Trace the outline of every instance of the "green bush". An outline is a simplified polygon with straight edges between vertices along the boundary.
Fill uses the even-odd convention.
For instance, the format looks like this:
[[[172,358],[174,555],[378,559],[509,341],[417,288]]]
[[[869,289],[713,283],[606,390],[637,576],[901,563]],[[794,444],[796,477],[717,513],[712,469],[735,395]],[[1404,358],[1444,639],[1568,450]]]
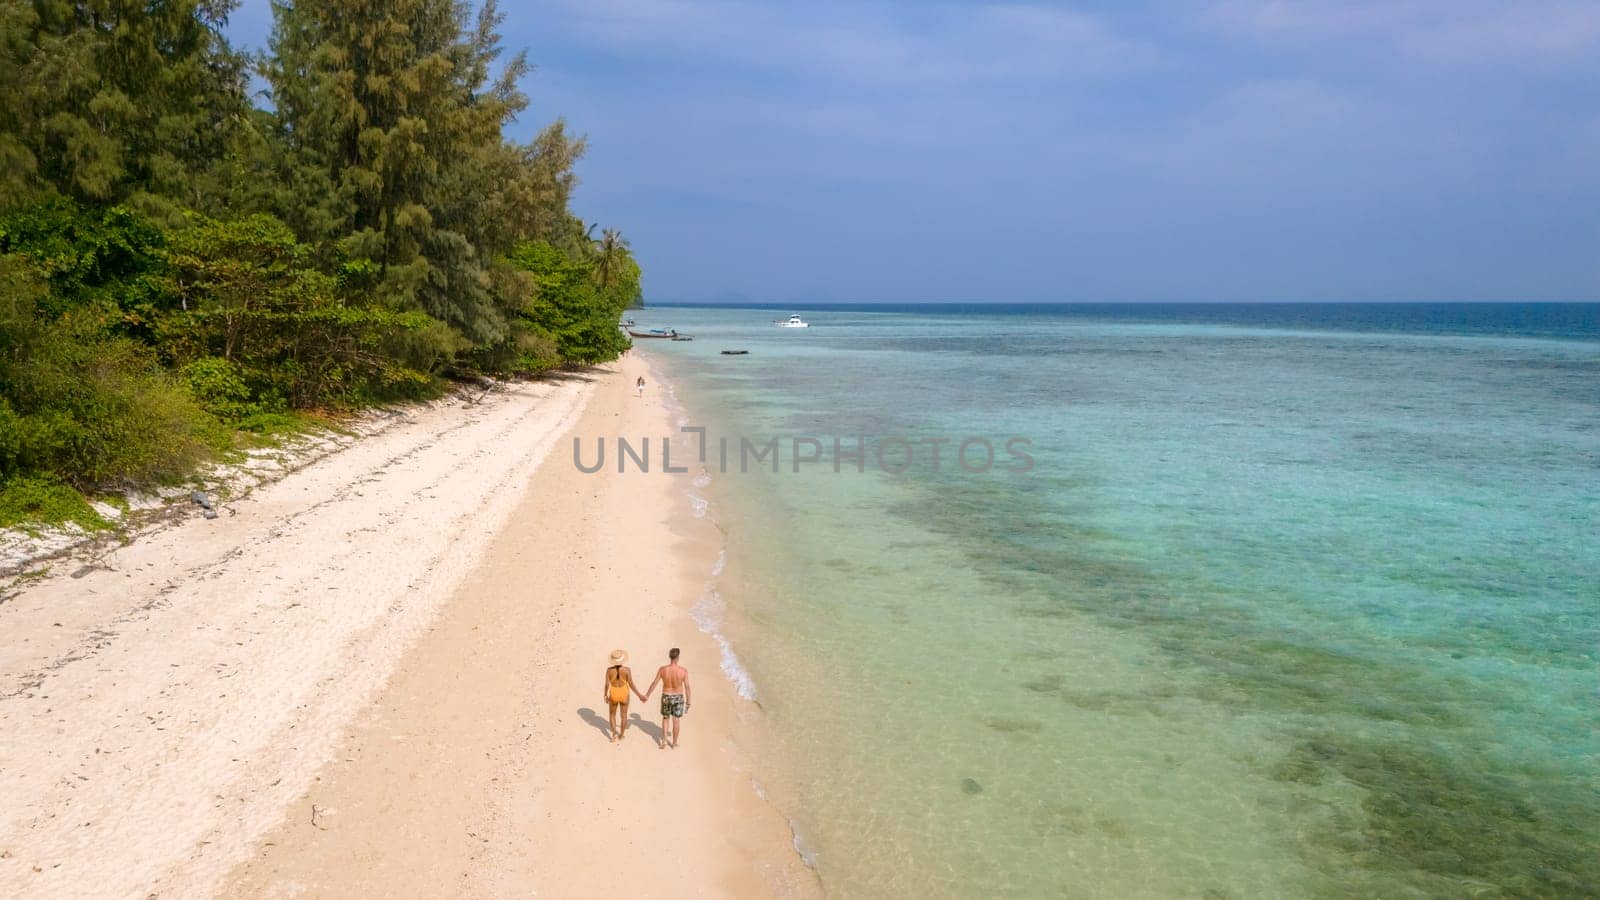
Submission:
[[[311,416],[302,413],[284,412],[258,412],[243,418],[233,424],[234,428],[241,432],[265,438],[289,437],[303,434],[325,427],[323,422]]]
[[[553,342],[555,356],[563,364],[589,365],[614,359],[630,344],[617,326],[617,319],[630,300],[620,292],[608,290],[596,285],[593,262],[567,253],[545,241],[520,244],[508,257],[508,263],[532,276],[535,293],[519,317],[526,334],[535,341],[536,351],[518,355],[520,361],[537,366],[549,358],[542,341]]]
[[[15,372],[13,406],[23,413],[21,458],[28,468],[53,472],[79,487],[160,480],[184,475],[208,453],[213,422],[180,385],[158,368],[148,350],[123,338],[96,339],[56,327],[36,341],[25,364]]]
[[[129,338],[107,335],[98,317],[88,310],[49,319],[38,315],[41,286],[13,256],[0,257],[0,426],[0,479],[11,481],[20,476],[45,475],[80,488],[174,477],[188,472],[217,442],[215,421],[158,364],[150,349]]]
[[[519,373],[532,374],[557,368],[562,362],[555,339],[543,331],[529,327],[515,337],[515,345],[518,352],[516,358],[516,367]]]
[[[9,400],[4,396],[0,396],[0,479],[4,479],[7,473],[21,472],[24,443],[23,438],[24,421],[11,407]]]
[[[225,222],[192,215],[187,228],[172,235],[166,257],[170,293],[182,298],[182,310],[165,317],[156,331],[157,339],[181,368],[197,399],[225,420],[241,419],[259,412],[323,407],[350,408],[379,399],[415,396],[432,388],[431,368],[459,350],[459,335],[421,311],[401,312],[383,307],[364,295],[373,276],[370,266],[347,264],[336,277],[317,270],[312,248],[297,241],[284,223],[263,214]]]
[[[10,210],[0,217],[0,253],[12,254],[28,263],[29,270],[49,290],[38,298],[38,315],[47,321],[73,311],[99,307],[120,334],[148,338],[151,321],[178,300],[165,292],[159,275],[165,236],[157,229],[127,208],[83,209],[63,198],[52,198],[32,205]]]
[[[18,525],[75,523],[89,531],[109,527],[109,523],[94,510],[79,492],[49,476],[31,476],[0,482],[0,527],[10,527]]]
[[[179,373],[192,395],[206,411],[224,422],[236,422],[261,412],[264,405],[257,401],[240,368],[228,360],[212,357],[204,357],[184,365]]]

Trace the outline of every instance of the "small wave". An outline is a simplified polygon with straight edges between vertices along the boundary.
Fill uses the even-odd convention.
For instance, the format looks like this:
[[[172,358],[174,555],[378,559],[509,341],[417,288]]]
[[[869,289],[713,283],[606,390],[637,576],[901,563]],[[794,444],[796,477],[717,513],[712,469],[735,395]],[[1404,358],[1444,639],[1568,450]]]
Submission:
[[[691,617],[702,632],[709,634],[717,634],[722,621],[722,615],[725,610],[725,604],[719,592],[709,588],[691,610]]]
[[[807,867],[813,870],[817,870],[817,859],[816,852],[804,839],[792,820],[787,820],[792,834],[792,843],[796,852]]]
[[[803,864],[814,871],[817,869],[817,853],[803,837],[798,827],[793,819],[785,817],[785,822],[791,831],[792,845]],[[764,802],[771,803],[767,792],[759,780],[753,776],[749,779],[751,786],[758,798]]]
[[[711,570],[711,576],[715,578],[720,576],[724,570],[726,563],[726,548],[720,550]]]
[[[693,493],[686,494],[691,504],[694,517],[698,519],[705,516],[709,506],[709,502],[705,499]]]
[[[692,483],[695,487],[702,488],[710,484],[712,479],[709,474],[703,470],[693,478]]]
[[[726,606],[720,594],[713,589],[709,589],[691,611],[691,616],[700,630],[714,638],[720,649],[720,668],[724,675],[735,688],[737,694],[744,699],[754,701],[757,695],[753,678],[743,666],[726,638],[719,629]]]
[[[712,635],[721,647],[721,657],[720,664],[722,672],[735,687],[737,693],[744,699],[752,701],[756,700],[756,690],[752,677],[744,668],[725,637],[718,633]]]

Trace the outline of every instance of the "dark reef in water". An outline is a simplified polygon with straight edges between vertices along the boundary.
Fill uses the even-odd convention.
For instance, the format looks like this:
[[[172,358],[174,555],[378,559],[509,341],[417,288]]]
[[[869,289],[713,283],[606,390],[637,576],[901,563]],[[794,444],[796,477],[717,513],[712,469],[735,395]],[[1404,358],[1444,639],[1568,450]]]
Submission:
[[[1046,507],[1047,492],[1013,490],[1001,482],[928,484],[922,500],[901,504],[894,512],[966,543],[972,565],[1001,595],[1015,598],[1014,614],[1041,620],[1040,628],[1066,627],[1077,617],[1140,634],[1182,671],[1203,676],[1185,686],[1142,693],[1085,691],[1070,688],[1061,674],[1043,672],[1023,679],[1020,686],[1044,697],[1059,696],[1080,711],[1111,716],[1133,711],[1160,714],[1162,704],[1180,693],[1227,708],[1274,713],[1286,721],[1288,755],[1264,766],[1279,784],[1315,786],[1333,778],[1360,788],[1360,817],[1336,816],[1299,838],[1302,855],[1334,885],[1379,884],[1426,894],[1470,888],[1512,897],[1600,897],[1600,799],[1589,782],[1550,759],[1523,760],[1485,743],[1473,729],[1482,710],[1516,703],[1487,685],[1425,664],[1430,655],[1448,658],[1458,648],[1417,646],[1411,654],[1381,654],[1329,647],[1290,633],[1206,583],[1175,585],[1099,549],[1106,534],[1063,524],[1068,518]],[[1561,656],[1507,633],[1496,651],[1515,655],[1526,651],[1524,662],[1544,665]],[[991,729],[1016,733],[1015,723],[985,721]],[[979,544],[970,540],[975,532],[999,537]],[[1365,870],[1367,879],[1351,879],[1352,870]]]

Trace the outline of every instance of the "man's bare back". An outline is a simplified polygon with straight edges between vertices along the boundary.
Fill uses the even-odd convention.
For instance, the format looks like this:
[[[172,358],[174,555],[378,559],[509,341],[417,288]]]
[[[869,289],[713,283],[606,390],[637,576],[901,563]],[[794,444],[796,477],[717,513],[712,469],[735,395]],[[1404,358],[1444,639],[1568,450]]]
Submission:
[[[645,693],[646,698],[652,694],[658,682],[663,688],[661,703],[662,729],[660,747],[664,749],[669,746],[676,748],[680,739],[682,717],[687,713],[692,697],[692,690],[687,669],[678,664],[679,648],[672,648],[669,652],[669,663],[659,668],[649,688]]]
[[[684,692],[684,688],[687,683],[688,675],[687,669],[675,662],[658,669],[657,677],[661,682],[665,693],[679,694]]]

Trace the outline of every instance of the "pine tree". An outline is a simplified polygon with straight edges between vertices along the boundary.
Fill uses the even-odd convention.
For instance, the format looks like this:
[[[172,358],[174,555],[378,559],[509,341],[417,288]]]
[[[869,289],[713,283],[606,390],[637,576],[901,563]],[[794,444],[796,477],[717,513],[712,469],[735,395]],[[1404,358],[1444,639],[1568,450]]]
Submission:
[[[564,120],[558,119],[542,130],[528,145],[508,145],[506,152],[513,156],[513,169],[499,192],[501,206],[500,215],[519,241],[546,241],[570,252],[580,251],[584,236],[583,226],[568,211],[568,201],[577,181],[573,169],[587,149],[585,138],[569,136]]]
[[[0,166],[0,207],[52,190],[84,202],[128,202],[165,212],[197,202],[194,177],[223,154],[230,128],[244,115],[244,61],[220,35],[232,0],[175,0],[154,3],[123,0],[0,0]]]
[[[527,68],[522,56],[514,57],[493,81],[490,71],[499,54],[498,13],[493,3],[486,4],[472,30],[466,28],[466,7],[447,0],[335,0],[312,4],[278,3],[268,76],[288,151],[303,165],[322,166],[334,187],[332,216],[344,254],[379,264],[384,298],[398,308],[419,308],[451,325],[476,344],[490,344],[509,336],[503,293],[519,283],[496,271],[494,260],[512,244],[503,219],[492,215],[498,184],[510,173],[500,127],[526,105],[515,84]]]
[[[54,492],[182,474],[210,449],[227,445],[227,427],[265,427],[290,409],[350,407],[436,391],[442,374],[522,374],[613,359],[628,343],[615,324],[623,306],[639,296],[639,267],[618,233],[608,230],[597,246],[568,205],[584,143],[557,120],[526,145],[506,140],[503,127],[528,105],[517,84],[529,68],[521,54],[503,60],[494,0],[473,15],[463,0],[277,0],[271,51],[255,60],[271,85],[270,103],[254,109],[245,94],[245,61],[219,33],[233,0],[0,0],[0,518]]]

